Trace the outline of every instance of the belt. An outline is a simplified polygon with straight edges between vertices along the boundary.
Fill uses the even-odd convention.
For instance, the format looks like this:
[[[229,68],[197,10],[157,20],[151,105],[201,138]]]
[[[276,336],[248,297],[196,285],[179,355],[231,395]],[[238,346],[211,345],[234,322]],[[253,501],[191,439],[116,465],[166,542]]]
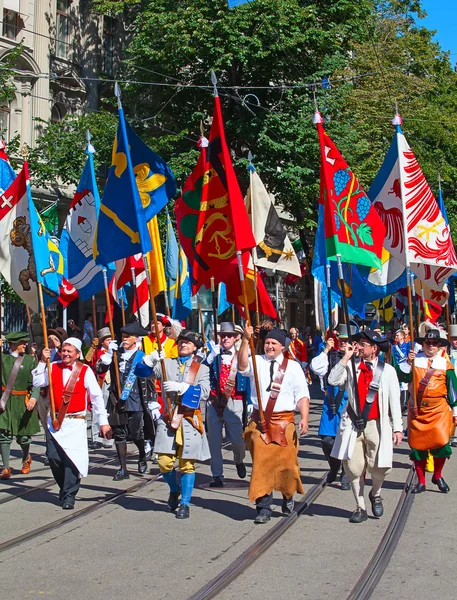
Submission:
[[[65,418],[72,419],[80,419],[87,420],[87,419],[86,415],[66,414]]]
[[[10,394],[16,396],[25,396],[29,393],[28,390],[21,391],[11,390]],[[2,386],[2,390],[4,391],[5,390],[5,386]]]

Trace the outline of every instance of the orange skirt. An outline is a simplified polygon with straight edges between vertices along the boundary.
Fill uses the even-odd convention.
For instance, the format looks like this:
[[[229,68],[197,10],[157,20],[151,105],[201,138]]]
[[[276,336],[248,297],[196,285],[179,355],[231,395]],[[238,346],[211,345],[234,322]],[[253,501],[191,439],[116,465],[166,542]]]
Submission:
[[[412,449],[421,450],[431,450],[440,448],[448,444],[450,440],[453,427],[453,421],[452,410],[444,397],[434,398],[425,397],[422,402],[420,410],[416,417],[412,416],[410,404],[408,407],[408,443]]]

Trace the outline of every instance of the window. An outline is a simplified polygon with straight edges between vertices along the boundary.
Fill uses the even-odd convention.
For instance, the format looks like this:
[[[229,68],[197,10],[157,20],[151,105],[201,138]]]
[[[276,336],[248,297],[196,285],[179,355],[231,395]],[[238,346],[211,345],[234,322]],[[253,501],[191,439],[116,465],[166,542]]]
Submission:
[[[9,122],[10,112],[9,108],[4,106],[0,108],[0,140],[2,139],[9,142]]]
[[[69,11],[72,0],[57,0],[56,30],[56,56],[60,58],[67,58],[69,51],[69,42],[70,30]]]
[[[3,11],[3,26],[2,35],[8,39],[15,40],[17,35],[19,31],[22,27],[22,20],[19,13],[10,9],[4,8]]]
[[[108,75],[113,75],[114,65],[114,39],[116,28],[116,21],[113,17],[105,16],[103,18],[103,36],[102,59],[103,62],[102,67],[102,71]]]

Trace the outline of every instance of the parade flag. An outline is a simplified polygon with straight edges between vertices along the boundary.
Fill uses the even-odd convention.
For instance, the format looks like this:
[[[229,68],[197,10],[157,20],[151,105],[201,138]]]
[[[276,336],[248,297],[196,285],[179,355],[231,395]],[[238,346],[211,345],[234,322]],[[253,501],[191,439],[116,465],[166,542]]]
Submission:
[[[316,326],[323,332],[329,331],[330,323],[333,329],[338,323],[338,306],[336,294],[332,291],[331,294],[331,304],[332,308],[331,317],[329,320],[328,299],[327,286],[316,278],[313,278],[314,282],[314,302]]]
[[[148,224],[148,228],[152,245],[152,250],[148,253],[147,258],[149,266],[151,280],[154,297],[166,290],[166,282],[164,264],[157,217],[154,217]]]
[[[60,287],[60,294],[58,300],[65,308],[72,302],[78,299],[79,297],[78,291],[63,277]]]
[[[256,244],[237,179],[232,164],[229,150],[225,138],[219,97],[215,96],[215,106],[209,140],[202,138],[200,157],[194,170],[184,185],[182,194],[175,205],[179,240],[189,261],[192,278],[192,290],[195,295],[202,285],[209,288],[211,276],[218,283],[226,280],[238,269],[236,251],[250,251]]]
[[[189,272],[189,266],[187,258],[182,248],[179,246],[179,270],[177,271],[176,284],[174,295],[172,313],[172,318],[182,321],[188,317],[192,310],[192,291],[191,280]]]
[[[383,299],[373,300],[372,302],[379,314],[386,323],[388,323],[393,319],[394,313],[394,303],[393,296],[391,295]]]
[[[385,234],[385,228],[380,218],[362,187],[333,142],[323,128],[323,121],[321,116],[317,111],[314,120],[318,130],[321,158],[321,180],[320,203],[324,205],[324,229],[326,241],[326,256],[328,261],[335,261],[339,255],[342,262],[381,269],[382,263],[382,251]]]
[[[233,8],[240,5],[252,2],[254,0],[227,0],[228,2],[228,6],[229,8]]]
[[[5,151],[6,147],[4,140],[0,139],[0,194],[4,194],[16,177],[16,174],[9,163],[9,159]]]
[[[149,148],[133,130],[127,121],[125,121],[132,165],[134,171],[142,205],[144,210],[144,216],[148,222],[156,216],[175,195],[177,190],[176,181],[173,173],[166,162],[158,155]]]
[[[404,267],[409,266],[416,276],[429,287],[438,290],[442,290],[448,278],[457,271],[457,258],[448,225],[438,203],[435,199],[414,154],[407,142],[401,128],[401,118],[398,114],[393,121],[396,131],[394,138],[381,168],[370,189],[370,196],[386,227],[385,249]]]
[[[104,289],[103,267],[96,263],[93,256],[94,238],[100,211],[100,200],[95,175],[93,159],[94,148],[89,142],[87,150],[87,159],[77,188],[70,206],[68,214],[62,231],[60,246],[62,254],[65,260],[65,278],[78,292],[82,301],[88,300],[98,292]],[[107,276],[109,281],[114,271],[114,265],[110,263],[107,267]]]
[[[225,283],[220,283],[218,287],[218,317],[233,305],[227,300],[227,292]]]
[[[177,278],[179,275],[179,248],[168,211],[167,212],[167,228],[166,241],[165,264],[165,275],[167,283],[169,298],[169,305],[173,306],[174,299],[177,282]]]
[[[119,124],[112,151],[112,161],[104,191],[95,235],[93,253],[96,264],[101,265],[106,265],[117,260],[139,253],[145,254],[150,251],[152,247],[147,225],[147,221],[135,175],[131,158],[126,124],[123,110],[119,102]]]
[[[291,242],[283,225],[274,205],[274,197],[268,193],[257,172],[251,164],[250,169],[250,184],[246,202],[246,206],[250,219],[256,243],[253,253],[253,260],[255,265],[264,269],[273,269],[301,277],[300,265]]]
[[[0,271],[5,279],[25,303],[35,312],[39,312],[39,305],[37,287],[38,281],[42,284],[45,307],[55,301],[59,295],[59,288],[63,274],[63,259],[55,243],[46,232],[44,225],[34,205],[31,195],[27,162],[25,162],[21,171],[8,188],[0,197]]]
[[[149,289],[146,277],[146,273],[143,269],[143,271],[135,275],[135,281],[136,293],[134,296],[133,311],[142,326],[148,328],[150,323],[149,314],[149,307],[150,303],[149,298]],[[137,301],[138,296],[139,308]]]

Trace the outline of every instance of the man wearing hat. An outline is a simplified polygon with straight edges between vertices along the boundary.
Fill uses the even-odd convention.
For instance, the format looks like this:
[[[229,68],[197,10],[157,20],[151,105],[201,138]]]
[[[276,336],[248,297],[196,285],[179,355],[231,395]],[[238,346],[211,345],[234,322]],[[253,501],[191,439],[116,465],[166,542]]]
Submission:
[[[249,499],[256,503],[257,515],[254,523],[261,524],[270,521],[272,509],[273,489],[282,492],[282,513],[291,514],[294,505],[293,496],[295,492],[304,494],[298,462],[298,438],[295,428],[294,413],[297,409],[300,413],[299,434],[308,432],[309,393],[305,375],[300,365],[284,356],[286,341],[286,335],[284,331],[274,328],[267,332],[264,342],[264,354],[249,357],[249,341],[255,330],[251,327],[246,325],[238,358],[238,369],[241,374],[250,378],[251,398],[254,409],[249,423],[245,431],[245,441],[252,458],[252,473],[249,490]],[[256,359],[261,395],[261,400],[268,432],[263,434],[258,428],[259,420],[258,402],[252,359]]]
[[[138,467],[138,472],[143,475],[147,469],[147,464],[145,448],[145,430],[147,438],[153,436],[154,425],[147,404],[156,402],[156,393],[154,383],[151,377],[154,364],[160,360],[157,351],[147,355],[140,349],[142,337],[147,336],[147,330],[140,326],[138,322],[132,322],[121,328],[122,340],[120,349],[115,341],[109,342],[107,352],[101,355],[96,367],[97,373],[102,374],[109,370],[110,381],[108,407],[110,425],[113,429],[113,434],[120,465],[119,469],[112,480],[117,481],[130,478],[127,466],[127,442],[132,440],[138,449],[139,454]],[[117,388],[116,366],[113,360],[114,352],[117,352],[121,390]]]
[[[423,338],[418,338],[418,342],[422,344],[422,350],[416,353],[410,352],[406,363],[400,365],[399,375],[402,380],[410,383],[410,401],[408,407],[408,440],[411,450],[410,457],[414,463],[418,481],[412,493],[420,493],[426,491],[425,469],[428,452],[434,457],[434,473],[431,481],[445,494],[450,490],[442,475],[445,462],[452,454],[450,439],[457,421],[457,380],[454,367],[442,350],[449,343],[440,334],[439,329],[429,329]]]
[[[200,334],[184,329],[177,338],[178,358],[165,358],[166,380],[163,384],[164,391],[170,398],[173,408],[173,414],[162,415],[158,421],[154,448],[154,452],[158,454],[158,463],[160,471],[170,490],[168,504],[171,511],[176,513],[176,518],[183,519],[190,517],[190,503],[195,481],[195,460],[204,461],[211,457],[201,415],[200,403],[207,400],[210,392],[209,367],[200,363],[197,350],[203,347],[203,340]],[[162,376],[160,365],[156,365],[154,369],[156,378],[161,380]],[[178,459],[181,475],[179,485],[175,466]]]
[[[325,393],[318,433],[321,439],[322,448],[330,467],[330,471],[327,477],[327,483],[333,483],[337,477],[341,469],[341,487],[344,491],[350,489],[349,479],[342,468],[342,461],[337,458],[331,456],[331,454],[340,423],[342,414],[347,404],[347,393],[344,386],[339,387],[328,385],[328,374],[344,355],[348,340],[348,332],[346,324],[340,324],[338,329],[337,350],[335,346],[335,341],[334,337],[329,337],[322,352],[311,361],[310,367],[315,374],[319,376],[325,388]],[[351,335],[356,335],[356,327],[351,325]]]
[[[250,394],[249,379],[240,375],[237,371],[238,353],[235,347],[236,341],[240,338],[233,322],[221,322],[218,334],[221,343],[213,347],[205,362],[210,366],[210,378],[211,388],[207,406],[206,419],[211,459],[210,463],[213,480],[209,487],[223,487],[222,430],[225,423],[226,437],[231,443],[237,473],[240,478],[246,478],[246,469],[244,462],[246,448],[243,438],[243,413],[247,405]]]
[[[29,337],[27,333],[21,332],[13,332],[5,335],[6,340],[11,348],[8,354],[1,353],[2,369],[2,394],[0,400],[0,450],[3,467],[0,473],[0,480],[9,479],[11,475],[11,469],[9,465],[10,447],[14,436],[23,453],[21,474],[26,474],[30,473],[32,460],[29,452],[32,435],[39,433],[40,429],[37,413],[34,409],[39,396],[39,389],[33,386],[32,371],[36,365],[35,359],[25,353]]]
[[[332,456],[343,461],[344,469],[349,478],[356,502],[356,508],[350,519],[350,523],[360,523],[367,520],[364,492],[365,473],[370,473],[372,481],[372,488],[369,494],[373,515],[379,519],[383,514],[383,505],[380,493],[384,479],[391,472],[393,456],[393,441],[397,446],[402,442],[403,432],[400,399],[400,389],[395,369],[378,358],[379,351],[384,351],[389,342],[379,337],[371,330],[365,330],[353,337],[358,343],[358,356],[355,360],[357,393],[360,406],[359,415],[356,399],[351,361],[354,351],[352,344],[346,344],[344,355],[329,373],[328,384],[338,387],[345,386],[348,397],[348,402],[342,415],[340,425],[332,451]],[[390,418],[394,424],[392,429]]]
[[[58,327],[54,329],[48,329],[48,339],[49,347],[51,351],[51,362],[61,360],[61,350],[62,344],[68,337],[68,333],[62,327]]]
[[[47,455],[53,475],[60,489],[59,498],[64,510],[73,509],[81,478],[87,476],[89,459],[88,455],[86,419],[88,402],[90,398],[92,409],[98,416],[102,436],[110,435],[110,428],[100,388],[91,369],[80,361],[82,342],[78,338],[68,337],[62,345],[62,360],[51,364],[51,381],[54,394],[57,424],[48,417],[46,432]],[[33,382],[35,386],[44,387],[50,385],[45,361],[50,358],[50,348],[44,348],[41,361],[33,372]]]
[[[411,349],[411,342],[406,340],[405,331],[400,328],[395,333],[394,344],[392,347],[393,366],[396,367],[407,360],[408,355]],[[408,395],[409,397],[408,383],[400,382],[402,415],[407,415]]]
[[[109,372],[98,374],[96,371],[96,363],[100,360],[101,356],[107,353],[109,349],[109,345],[112,340],[111,332],[109,327],[104,327],[98,330],[96,337],[92,341],[91,346],[85,356],[85,363],[89,365],[96,375],[97,379],[102,391],[102,395],[105,403],[105,409],[108,405],[110,378]],[[114,443],[113,439],[106,439],[100,436],[99,425],[97,415],[93,412],[92,417],[91,428],[92,440],[88,442],[89,449],[97,449],[101,447],[112,448]]]
[[[167,358],[176,358],[178,355],[178,350],[176,341],[165,334],[164,327],[171,327],[171,322],[168,316],[157,312],[158,330],[158,335],[160,338],[161,346],[164,351]],[[143,340],[145,352],[147,355],[157,349],[157,334],[154,322],[152,319],[150,326],[150,332]]]

